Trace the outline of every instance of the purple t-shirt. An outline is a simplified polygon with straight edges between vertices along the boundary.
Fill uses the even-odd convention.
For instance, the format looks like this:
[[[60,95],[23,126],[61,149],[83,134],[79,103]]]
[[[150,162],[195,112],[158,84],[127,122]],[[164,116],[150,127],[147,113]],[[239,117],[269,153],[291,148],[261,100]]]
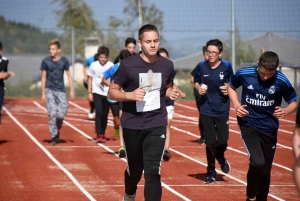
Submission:
[[[135,54],[123,60],[120,65],[113,77],[114,83],[115,83],[122,87],[125,92],[131,92],[138,88],[140,85],[144,86],[146,91],[152,91],[159,90],[159,105],[158,109],[153,110],[144,112],[137,112],[137,101],[123,101],[123,112],[121,118],[121,124],[123,128],[131,129],[140,130],[162,126],[167,126],[167,113],[165,105],[166,85],[172,83],[174,66],[172,61],[158,55],[158,59],[152,63],[148,63],[143,60],[140,56],[140,54]]]

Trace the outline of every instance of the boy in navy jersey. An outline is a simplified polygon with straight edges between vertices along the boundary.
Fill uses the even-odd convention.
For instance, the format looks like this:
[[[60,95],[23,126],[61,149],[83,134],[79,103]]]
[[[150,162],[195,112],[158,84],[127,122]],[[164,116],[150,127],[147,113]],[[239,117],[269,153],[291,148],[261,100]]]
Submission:
[[[200,121],[202,125],[203,134],[205,138],[207,162],[208,163],[205,183],[210,183],[215,182],[216,178],[215,161],[217,159],[223,172],[227,174],[230,172],[230,166],[224,156],[224,154],[227,148],[227,143],[229,135],[228,119],[229,117],[229,106],[230,102],[227,91],[227,85],[229,78],[234,74],[231,65],[226,64],[221,58],[223,49],[223,45],[221,41],[217,39],[213,39],[208,41],[206,45],[207,49],[206,53],[208,56],[208,60],[199,63],[195,71],[194,76],[195,88],[201,96],[199,105],[201,113],[200,117]]]
[[[162,194],[161,180],[160,171],[161,161],[164,150],[166,134],[167,114],[165,103],[165,97],[175,100],[179,95],[178,91],[174,88],[172,83],[174,67],[173,62],[161,56],[157,53],[159,46],[159,36],[157,28],[152,25],[148,24],[143,26],[139,30],[139,38],[138,43],[142,51],[127,58],[121,62],[119,67],[114,76],[108,92],[108,98],[119,101],[123,101],[123,109],[121,119],[121,123],[123,130],[124,145],[127,157],[127,169],[125,172],[125,188],[124,201],[134,201],[137,189],[137,185],[141,178],[143,171],[145,180],[144,195],[146,201],[160,201]],[[120,91],[122,87],[124,92]]]
[[[277,54],[269,51],[262,54],[259,59],[258,66],[240,69],[235,75],[231,77],[228,89],[229,96],[235,108],[238,122],[244,144],[249,156],[250,163],[247,175],[247,200],[254,200],[265,201],[269,192],[270,178],[272,164],[276,148],[277,138],[277,133],[279,125],[278,118],[281,118],[288,114],[292,113],[297,107],[297,96],[295,91],[288,79],[280,72],[276,70],[279,64],[279,58]],[[236,89],[242,85],[242,92],[241,103],[238,99]],[[281,108],[282,97],[289,105],[285,108]]]

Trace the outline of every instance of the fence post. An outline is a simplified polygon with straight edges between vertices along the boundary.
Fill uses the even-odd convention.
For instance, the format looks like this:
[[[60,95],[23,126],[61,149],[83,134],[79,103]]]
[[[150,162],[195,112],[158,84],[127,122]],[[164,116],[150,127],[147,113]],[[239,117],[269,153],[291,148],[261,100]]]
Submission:
[[[73,71],[72,75],[73,73],[72,78],[73,78],[72,80],[74,91],[74,96],[76,95],[76,91],[75,80],[75,34],[74,27],[72,27],[72,59],[71,63],[72,62]]]

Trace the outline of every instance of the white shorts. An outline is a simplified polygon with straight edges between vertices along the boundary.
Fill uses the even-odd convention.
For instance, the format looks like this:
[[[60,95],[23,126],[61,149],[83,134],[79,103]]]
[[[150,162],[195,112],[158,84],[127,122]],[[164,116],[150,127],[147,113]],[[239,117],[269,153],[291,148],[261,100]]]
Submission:
[[[172,119],[173,117],[174,111],[174,107],[175,106],[171,105],[166,107],[167,111],[167,113],[168,119]]]

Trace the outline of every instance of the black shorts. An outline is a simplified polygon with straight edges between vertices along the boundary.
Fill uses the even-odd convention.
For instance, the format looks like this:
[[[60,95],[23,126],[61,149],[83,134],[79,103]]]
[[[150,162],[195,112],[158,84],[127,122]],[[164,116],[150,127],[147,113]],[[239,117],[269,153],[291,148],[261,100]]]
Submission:
[[[115,117],[119,116],[119,112],[120,108],[119,110],[120,105],[119,107],[119,102],[113,102],[115,103],[109,102],[109,106],[111,110],[114,117]]]

